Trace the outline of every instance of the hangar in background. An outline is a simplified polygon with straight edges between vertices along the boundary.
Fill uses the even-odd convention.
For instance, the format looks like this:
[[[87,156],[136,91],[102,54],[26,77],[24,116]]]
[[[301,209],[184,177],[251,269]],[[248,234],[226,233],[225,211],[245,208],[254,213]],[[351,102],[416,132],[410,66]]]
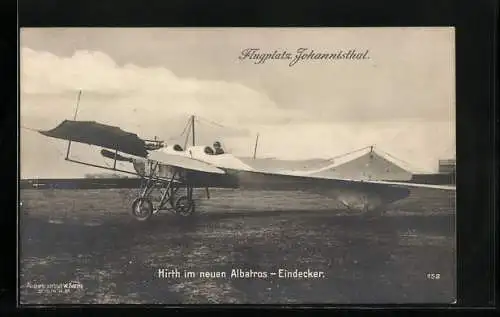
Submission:
[[[439,185],[448,184],[456,184],[456,159],[447,159],[445,160],[439,160],[438,165],[438,173],[430,174],[413,174],[412,182],[428,184],[441,184]]]
[[[411,181],[416,170],[410,167],[408,163],[398,159],[374,146],[368,146],[363,148],[328,159],[314,159],[293,161],[289,161],[272,158],[248,158],[240,157],[243,161],[251,166],[260,170],[291,170],[304,172],[306,171],[310,172],[314,175],[320,175],[351,179],[375,180],[396,181]]]
[[[447,159],[445,160],[439,160],[439,173],[456,173],[456,159]]]
[[[373,146],[369,146],[334,158],[333,163],[328,168],[324,168],[317,172],[318,175],[328,175],[354,179],[376,180],[409,182],[441,185],[450,184],[455,184],[456,162],[454,159],[444,160],[438,160],[439,167],[437,173],[423,173],[416,170],[407,163]]]
[[[333,158],[333,164],[315,173],[319,175],[328,175],[351,179],[377,180],[396,181],[411,181],[413,177],[413,173],[407,163],[396,158],[385,152],[375,148],[375,146],[369,146],[364,148]]]

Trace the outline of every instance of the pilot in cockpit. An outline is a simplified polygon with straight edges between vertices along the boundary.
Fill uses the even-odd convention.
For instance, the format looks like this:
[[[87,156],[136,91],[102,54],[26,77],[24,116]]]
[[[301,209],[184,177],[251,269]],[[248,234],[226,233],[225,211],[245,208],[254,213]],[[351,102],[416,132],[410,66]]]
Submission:
[[[176,144],[175,144],[173,148],[175,151],[183,151],[183,149],[180,145]]]
[[[217,155],[224,154],[224,150],[223,150],[221,145],[220,142],[216,141],[217,142],[214,142],[213,146],[215,151],[215,155]]]

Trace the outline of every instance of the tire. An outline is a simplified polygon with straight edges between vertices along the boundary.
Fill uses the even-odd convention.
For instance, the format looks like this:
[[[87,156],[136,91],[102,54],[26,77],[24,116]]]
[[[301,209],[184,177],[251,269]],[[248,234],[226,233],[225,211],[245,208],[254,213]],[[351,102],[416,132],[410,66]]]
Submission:
[[[141,198],[139,197],[134,200],[132,204],[132,208],[131,213],[138,221],[145,221],[149,219],[153,214],[153,205],[152,205],[151,201],[145,198]]]
[[[185,217],[190,216],[195,212],[195,204],[193,200],[189,200],[186,196],[181,196],[175,200],[174,207],[174,208],[176,215]]]

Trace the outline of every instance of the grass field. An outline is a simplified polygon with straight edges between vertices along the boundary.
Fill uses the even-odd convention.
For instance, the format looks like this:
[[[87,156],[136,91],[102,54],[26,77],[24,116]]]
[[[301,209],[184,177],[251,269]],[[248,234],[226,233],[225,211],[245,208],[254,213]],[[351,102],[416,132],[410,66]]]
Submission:
[[[54,190],[22,190],[20,214],[21,304],[86,303],[156,303],[161,304],[216,303],[434,303],[450,303],[454,297],[455,271],[454,194],[429,190],[414,191],[409,198],[391,205],[384,217],[370,218],[348,213],[328,198],[298,192],[289,193],[249,192],[228,190],[212,191],[210,200],[203,200],[198,203],[199,214],[188,221],[166,213],[157,215],[148,222],[137,222],[129,214],[133,190]],[[158,268],[198,272],[229,272],[233,269],[274,272],[280,268],[321,271],[325,272],[325,278],[308,279],[268,277],[264,279],[254,278],[158,278]],[[82,288],[47,290],[50,283],[65,283],[78,280]],[[439,273],[439,279],[428,279],[426,273]],[[35,289],[35,285],[42,285],[45,289]]]

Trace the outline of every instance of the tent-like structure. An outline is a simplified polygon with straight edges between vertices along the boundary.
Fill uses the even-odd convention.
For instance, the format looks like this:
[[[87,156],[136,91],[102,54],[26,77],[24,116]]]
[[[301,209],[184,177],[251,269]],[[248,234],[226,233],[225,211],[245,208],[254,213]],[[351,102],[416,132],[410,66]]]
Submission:
[[[376,150],[374,146],[369,146],[362,149],[351,152],[332,159],[334,163],[314,173],[318,175],[327,175],[350,179],[376,180],[395,181],[411,181],[413,174],[405,162],[399,161],[385,152]]]

